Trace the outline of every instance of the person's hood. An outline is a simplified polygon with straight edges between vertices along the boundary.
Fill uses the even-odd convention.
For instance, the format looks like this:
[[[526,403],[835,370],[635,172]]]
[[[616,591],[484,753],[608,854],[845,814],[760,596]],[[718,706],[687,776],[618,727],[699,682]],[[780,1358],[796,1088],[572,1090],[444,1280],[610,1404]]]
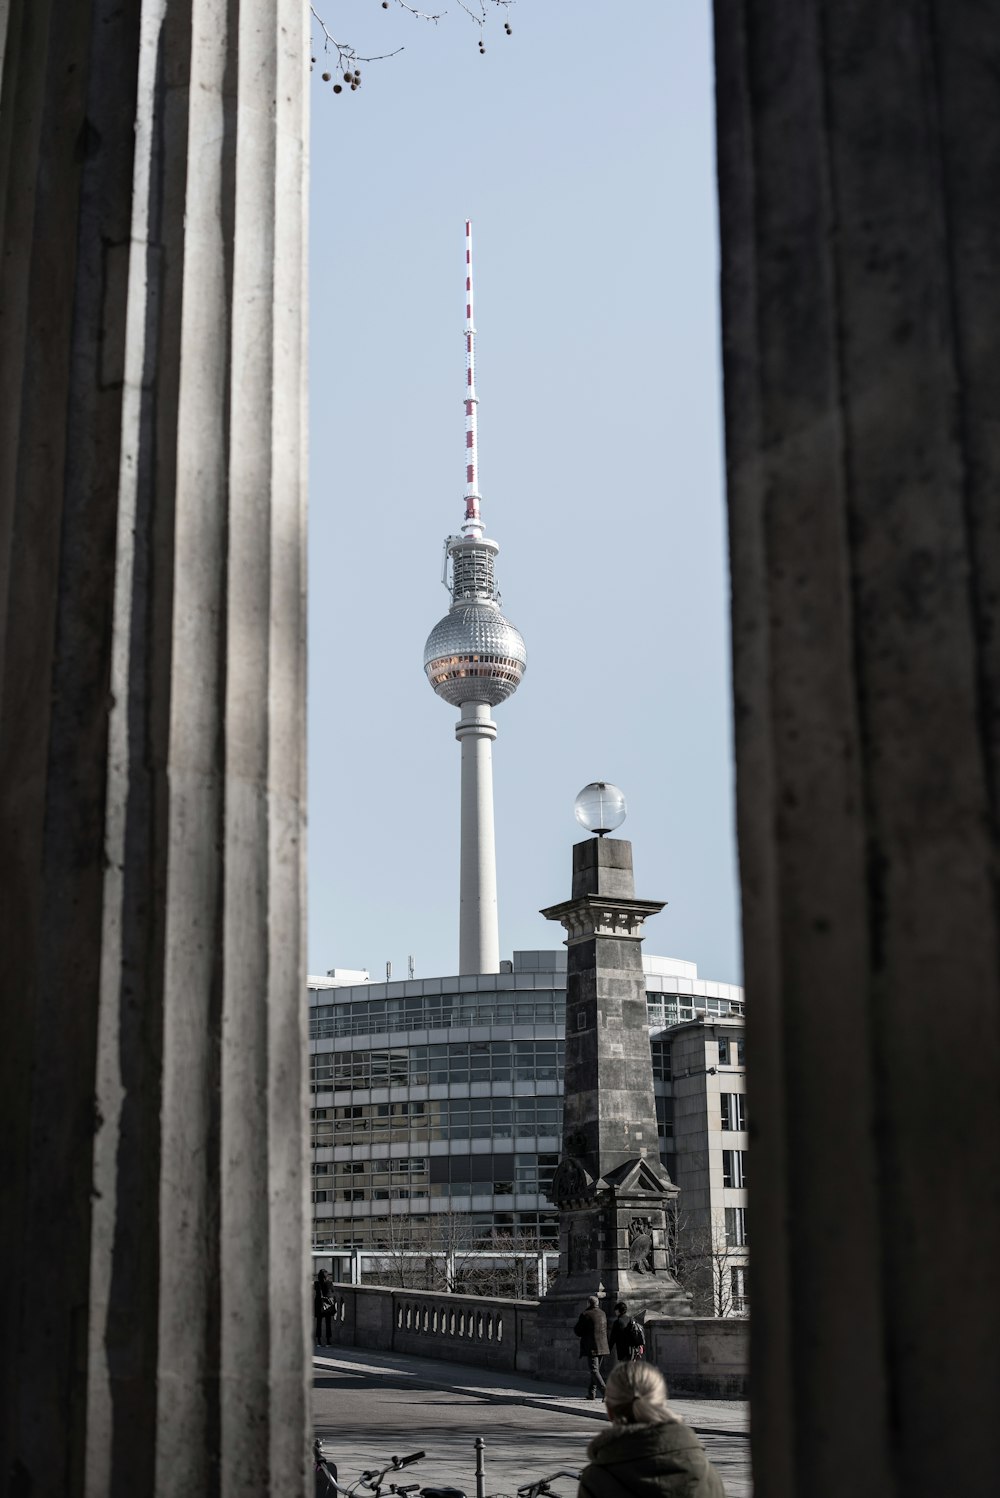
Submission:
[[[598,1498],[618,1498],[625,1493],[630,1498],[719,1498],[724,1489],[695,1433],[680,1419],[649,1424],[613,1423],[590,1442],[587,1452],[590,1465],[582,1475],[581,1486]]]
[[[698,1443],[690,1429],[680,1419],[649,1424],[612,1422],[592,1439],[587,1448],[587,1457],[600,1465],[615,1465],[622,1462],[639,1461],[676,1450],[686,1450]]]

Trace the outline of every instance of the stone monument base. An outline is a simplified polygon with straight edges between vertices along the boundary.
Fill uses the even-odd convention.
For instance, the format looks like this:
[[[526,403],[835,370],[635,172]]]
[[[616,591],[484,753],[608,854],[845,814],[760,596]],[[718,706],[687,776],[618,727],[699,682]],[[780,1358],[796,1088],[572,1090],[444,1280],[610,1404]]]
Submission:
[[[630,1315],[642,1324],[647,1314],[684,1319],[691,1317],[690,1297],[672,1280],[669,1284],[655,1283],[631,1293],[608,1294],[603,1285],[595,1284],[581,1294],[553,1288],[538,1304],[537,1377],[542,1380],[565,1383],[580,1383],[581,1395],[587,1392],[587,1363],[580,1355],[580,1343],[573,1330],[579,1316],[587,1307],[587,1295],[597,1294],[610,1327],[615,1318],[614,1305],[619,1298],[627,1301]],[[613,1356],[604,1363],[605,1376],[615,1360]]]

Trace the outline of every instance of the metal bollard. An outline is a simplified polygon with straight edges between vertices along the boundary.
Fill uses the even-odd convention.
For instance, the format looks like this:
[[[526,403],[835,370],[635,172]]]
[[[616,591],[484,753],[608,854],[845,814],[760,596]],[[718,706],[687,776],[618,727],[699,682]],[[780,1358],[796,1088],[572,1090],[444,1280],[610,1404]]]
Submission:
[[[475,1474],[476,1478],[476,1498],[485,1498],[485,1466],[484,1461],[485,1441],[480,1435],[475,1438],[476,1462]]]

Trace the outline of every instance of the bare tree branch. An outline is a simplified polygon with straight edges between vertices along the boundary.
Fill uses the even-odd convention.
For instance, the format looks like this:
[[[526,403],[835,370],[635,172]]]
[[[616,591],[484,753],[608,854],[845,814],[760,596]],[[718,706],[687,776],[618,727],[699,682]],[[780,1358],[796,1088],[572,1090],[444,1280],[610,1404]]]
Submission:
[[[448,12],[433,14],[422,11],[406,3],[406,0],[394,0],[399,7],[417,18],[435,22]]]
[[[336,64],[338,71],[347,69],[343,81],[354,91],[360,86],[361,77],[356,68],[355,64],[385,60],[396,55],[405,49],[401,46],[385,54],[360,55],[352,45],[340,41],[331,33],[323,19],[311,4],[310,9],[313,17],[320,29],[323,37],[323,50],[328,53],[333,49],[337,56]],[[341,82],[334,84],[334,93],[342,92]],[[328,73],[323,73],[323,82],[330,81],[332,76]],[[315,67],[317,58],[311,57],[311,67]]]
[[[361,86],[361,74],[357,64],[384,60],[396,56],[406,48],[402,45],[382,54],[361,54],[352,43],[340,40],[332,32],[314,5],[310,5],[310,11],[322,38],[322,49],[339,75],[335,81],[333,71],[324,71],[321,75],[323,83],[332,83],[332,91],[339,95],[347,86],[353,93]],[[515,0],[455,0],[459,7],[479,28],[478,49],[482,55],[485,51],[485,32],[491,5],[506,16]],[[430,12],[420,9],[404,0],[382,0],[382,8],[387,10],[394,6],[416,19],[436,24],[447,15],[448,11]],[[513,34],[509,19],[504,21],[504,31],[508,36]],[[318,59],[313,55],[310,65],[314,71]]]
[[[732,1244],[727,1239],[724,1221],[687,1211],[683,1205],[683,1198],[677,1198],[669,1205],[667,1223],[668,1249],[673,1275],[691,1297],[694,1315],[724,1317],[744,1314],[746,1310],[745,1292],[736,1288],[734,1270],[745,1276],[748,1265],[747,1245]]]

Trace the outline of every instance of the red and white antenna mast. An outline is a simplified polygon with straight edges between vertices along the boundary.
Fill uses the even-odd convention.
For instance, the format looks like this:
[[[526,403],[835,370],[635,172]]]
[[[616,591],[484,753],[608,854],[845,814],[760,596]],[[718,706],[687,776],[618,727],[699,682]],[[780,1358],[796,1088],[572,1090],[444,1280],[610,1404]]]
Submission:
[[[477,414],[478,399],[475,386],[475,342],[471,221],[466,220],[466,318],[465,331],[466,353],[466,383],[465,402],[466,424],[466,482],[465,519],[462,529],[463,536],[469,540],[478,539],[485,533],[480,511]]]

